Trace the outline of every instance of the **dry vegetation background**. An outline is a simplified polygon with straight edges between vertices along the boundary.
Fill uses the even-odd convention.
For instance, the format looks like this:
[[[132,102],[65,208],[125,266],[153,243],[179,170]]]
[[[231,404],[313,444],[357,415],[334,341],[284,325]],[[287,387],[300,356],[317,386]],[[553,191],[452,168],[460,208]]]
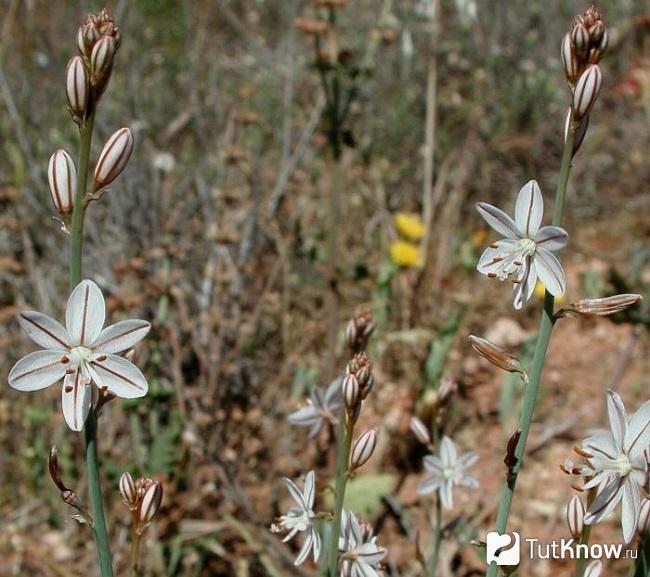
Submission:
[[[128,553],[128,516],[117,494],[117,478],[126,469],[155,476],[166,484],[163,510],[145,545],[147,575],[197,577],[220,575],[284,577],[309,574],[308,568],[293,569],[291,553],[267,528],[287,499],[280,477],[294,477],[315,466],[323,482],[334,468],[327,433],[311,444],[285,421],[313,384],[325,384],[345,361],[342,337],[330,351],[328,327],[342,327],[360,304],[372,305],[380,323],[370,349],[378,386],[363,422],[380,428],[380,449],[360,479],[361,507],[380,529],[380,541],[390,549],[386,575],[419,575],[415,539],[428,551],[428,502],[415,496],[422,454],[407,430],[411,413],[432,406],[441,376],[453,377],[459,387],[445,413],[445,428],[464,450],[478,450],[481,492],[461,492],[443,548],[440,577],[481,575],[485,566],[469,542],[492,525],[503,468],[503,446],[513,429],[521,393],[516,379],[505,378],[470,354],[466,334],[486,335],[526,357],[532,347],[540,302],[513,315],[508,288],[473,272],[487,233],[472,206],[479,199],[511,207],[520,184],[536,177],[550,204],[559,166],[567,94],[558,49],[572,15],[589,7],[580,0],[478,0],[476,20],[465,8],[470,2],[443,0],[441,32],[437,43],[438,91],[434,194],[438,200],[424,269],[394,270],[389,258],[394,212],[422,210],[424,118],[431,25],[410,0],[351,0],[340,13],[339,44],[360,64],[373,38],[382,38],[369,67],[360,77],[339,167],[329,155],[312,42],[291,25],[295,17],[315,15],[311,0],[124,1],[107,3],[124,35],[110,88],[100,109],[95,150],[118,126],[132,126],[137,148],[126,172],[88,215],[85,275],[96,280],[108,296],[111,319],[129,316],[152,320],[153,333],[138,350],[138,363],[151,382],[151,394],[139,403],[113,402],[102,419],[100,445],[115,559],[120,575]],[[67,292],[67,241],[53,215],[45,171],[50,153],[61,146],[77,153],[74,126],[67,118],[62,80],[80,20],[99,3],[0,0],[0,375],[2,382],[14,361],[32,349],[15,322],[16,311],[29,307],[60,317]],[[645,0],[603,0],[599,6],[610,30],[611,48],[603,61],[604,87],[573,171],[565,224],[573,239],[562,257],[570,280],[567,299],[628,291],[646,294],[650,281],[650,8]],[[528,459],[516,498],[512,527],[544,540],[568,536],[562,512],[572,490],[557,466],[589,427],[602,423],[603,389],[614,386],[632,408],[648,397],[648,309],[620,319],[562,321],[554,334]],[[3,386],[0,392],[0,575],[71,577],[96,574],[90,531],[72,521],[45,472],[48,448],[56,443],[68,478],[85,487],[81,437],[64,426],[56,389],[27,396]],[[335,187],[341,197],[336,277],[327,266],[328,199]],[[521,575],[569,575],[570,565],[542,562],[522,567]],[[594,530],[597,541],[619,540],[619,530],[610,522]],[[628,564],[618,560],[607,574],[624,574]],[[330,301],[339,302],[332,319]]]

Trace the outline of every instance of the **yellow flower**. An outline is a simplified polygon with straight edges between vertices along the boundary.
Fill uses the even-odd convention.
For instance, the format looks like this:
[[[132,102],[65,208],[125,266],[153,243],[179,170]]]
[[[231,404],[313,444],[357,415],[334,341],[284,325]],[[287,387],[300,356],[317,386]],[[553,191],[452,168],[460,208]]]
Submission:
[[[536,298],[540,300],[544,300],[546,290],[543,284],[538,280],[535,286],[534,293]],[[555,302],[558,304],[562,304],[566,302],[566,299],[564,293],[555,298]]]
[[[394,218],[395,225],[400,235],[407,239],[415,241],[422,239],[425,233],[425,227],[419,215],[401,212],[397,212]]]
[[[407,241],[394,241],[390,248],[390,256],[394,263],[400,266],[407,267],[422,267],[422,258],[419,246]]]

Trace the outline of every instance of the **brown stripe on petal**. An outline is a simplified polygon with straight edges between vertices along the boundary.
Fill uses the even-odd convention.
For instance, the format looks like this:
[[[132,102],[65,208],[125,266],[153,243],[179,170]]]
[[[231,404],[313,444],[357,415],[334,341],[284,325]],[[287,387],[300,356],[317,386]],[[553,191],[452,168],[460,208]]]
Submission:
[[[32,319],[25,316],[21,314],[21,318],[26,322],[31,324],[45,333],[60,344],[66,349],[69,348],[69,344],[63,341],[43,326],[38,323]],[[61,361],[66,363],[67,361]]]
[[[99,364],[92,362],[93,366],[97,369],[101,369],[129,384],[139,390],[144,390],[144,388],[139,385],[134,381],[123,375],[111,369],[104,365]]]
[[[111,338],[104,341],[96,342],[93,346],[94,350],[105,346],[109,343],[111,343],[134,333],[145,328],[145,326],[139,326],[130,330],[115,336]]]
[[[19,375],[14,377],[14,381],[17,381],[26,377],[28,377],[38,372],[60,364],[59,359],[57,361],[31,369]]]
[[[84,303],[83,307],[82,320],[81,334],[80,339],[80,344],[83,345],[85,344],[86,329],[86,325],[88,313],[88,309],[89,295],[90,290],[88,284],[85,288]]]

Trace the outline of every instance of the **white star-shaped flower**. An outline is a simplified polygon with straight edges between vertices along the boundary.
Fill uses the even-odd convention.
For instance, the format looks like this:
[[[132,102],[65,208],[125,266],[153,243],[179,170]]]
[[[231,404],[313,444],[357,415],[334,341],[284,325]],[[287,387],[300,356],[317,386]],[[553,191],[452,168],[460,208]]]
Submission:
[[[103,329],[105,318],[105,303],[100,288],[91,280],[84,280],[72,291],[67,304],[65,316],[65,327],[47,315],[33,311],[26,311],[20,314],[19,322],[29,338],[45,350],[30,353],[15,364],[8,376],[9,386],[21,391],[34,391],[43,389],[63,379],[62,404],[64,418],[71,429],[77,431],[82,430],[92,402],[91,380],[100,388],[115,396],[123,398],[135,398],[144,396],[148,389],[148,383],[138,368],[125,358],[117,354],[130,348],[147,335],[151,326],[149,322],[135,319],[122,321]]]
[[[474,452],[469,452],[459,457],[454,443],[448,436],[443,436],[440,445],[440,451],[439,456],[427,455],[424,459],[424,466],[428,474],[419,485],[417,491],[421,496],[438,490],[443,507],[447,509],[453,509],[453,490],[456,485],[474,489],[478,487],[478,481],[466,470],[478,460],[478,455]]]
[[[320,557],[321,545],[321,538],[314,523],[316,515],[313,510],[315,498],[315,471],[310,471],[305,478],[304,486],[302,491],[289,479],[285,478],[284,481],[296,506],[291,508],[287,513],[279,518],[278,524],[271,527],[272,532],[288,531],[282,542],[287,542],[300,532],[307,532],[305,540],[295,560],[295,565],[301,565],[309,555],[310,550],[313,554],[313,559],[316,563]]]
[[[551,295],[556,296],[563,294],[566,288],[566,277],[561,264],[552,252],[562,249],[568,243],[568,234],[563,228],[556,226],[545,226],[540,228],[543,215],[543,197],[536,181],[530,180],[519,192],[516,203],[514,220],[498,208],[487,203],[481,202],[477,204],[477,209],[486,222],[504,238],[489,246],[483,253],[476,268],[482,274],[503,281],[511,277],[514,284],[513,304],[515,309],[520,309],[531,298],[538,278]]]
[[[339,549],[341,561],[341,577],[378,577],[382,574],[379,570],[379,564],[387,554],[387,550],[377,544],[370,525],[360,523],[354,513],[343,510],[341,520],[341,536],[339,540]]]
[[[326,389],[319,387],[314,387],[311,393],[307,405],[295,411],[288,416],[288,421],[293,425],[306,427],[310,427],[310,431],[308,437],[311,439],[316,438],[327,422],[335,422],[340,412],[342,404],[342,378],[337,376]]]
[[[641,507],[642,489],[645,483],[647,466],[645,452],[650,445],[650,401],[645,402],[632,416],[628,417],[620,397],[616,392],[610,390],[607,394],[607,405],[610,424],[610,430],[599,430],[583,441],[580,448],[587,457],[588,466],[582,473],[590,477],[589,481],[584,485],[585,489],[598,488],[597,496],[588,508],[584,520],[585,524],[590,525],[600,522],[621,502],[622,506],[622,527],[624,540],[628,544],[634,537]]]

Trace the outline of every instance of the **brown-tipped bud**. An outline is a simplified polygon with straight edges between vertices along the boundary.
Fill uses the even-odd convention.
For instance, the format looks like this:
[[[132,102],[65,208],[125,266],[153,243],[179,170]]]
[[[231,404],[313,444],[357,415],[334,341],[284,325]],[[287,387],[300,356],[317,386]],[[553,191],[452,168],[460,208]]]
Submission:
[[[110,72],[117,47],[114,37],[109,36],[102,36],[99,40],[93,47],[90,59],[91,75],[91,80],[94,85],[100,84],[107,76]]]
[[[162,484],[158,481],[149,480],[141,500],[138,512],[138,523],[142,529],[143,528],[150,524],[160,507],[162,501],[163,493]]]
[[[65,493],[69,493],[70,491],[64,483],[61,476],[61,472],[58,460],[58,455],[56,446],[52,446],[50,452],[48,462],[49,473],[54,483],[62,494]]]
[[[597,64],[602,58],[607,48],[609,40],[609,35],[606,29],[603,34],[599,43],[591,47],[589,52],[588,59],[589,64]]]
[[[138,492],[136,488],[136,485],[130,473],[126,472],[120,477],[119,484],[119,489],[122,497],[126,505],[132,510],[136,508],[138,500]]]
[[[359,383],[355,375],[351,374],[346,374],[343,379],[342,384],[342,390],[344,402],[346,407],[349,412],[353,412],[356,408],[359,400],[360,388]]]
[[[363,466],[372,456],[376,448],[378,437],[377,429],[370,429],[361,435],[354,443],[351,455],[350,464],[350,472],[354,471]]]
[[[125,167],[133,151],[134,141],[132,133],[129,128],[121,128],[111,136],[104,146],[99,157],[94,173],[94,177],[98,189],[105,187],[118,177]]]
[[[73,209],[75,193],[77,184],[77,177],[75,165],[71,156],[64,149],[58,149],[50,158],[48,168],[48,179],[51,193],[54,205],[57,211],[62,214],[70,213]]]
[[[580,120],[591,111],[599,95],[602,83],[602,73],[598,65],[590,65],[581,75],[577,82],[574,93],[573,102],[574,115],[576,120]]]
[[[417,417],[413,416],[410,422],[410,429],[418,440],[425,445],[429,445],[431,442],[431,438],[429,430],[423,422]]]
[[[567,509],[567,523],[571,534],[576,540],[580,540],[584,529],[584,524],[585,508],[581,499],[576,495],[574,495],[569,502]]]
[[[585,315],[608,316],[627,309],[639,302],[643,297],[639,294],[619,294],[608,297],[592,299],[582,299],[573,304],[571,308],[577,313]]]
[[[565,75],[569,84],[573,86],[578,78],[579,66],[575,48],[570,33],[567,33],[563,39],[561,47],[561,57]]]
[[[584,24],[580,23],[576,23],[573,28],[570,34],[571,39],[576,52],[580,55],[585,56],[589,50],[590,40],[589,32]]]
[[[650,499],[646,498],[642,502],[639,510],[639,514],[637,526],[637,534],[642,538],[645,536],[650,522]]]
[[[66,93],[71,111],[78,117],[83,117],[85,114],[89,91],[89,84],[87,72],[83,60],[80,56],[74,56],[69,62],[66,71]]]
[[[487,360],[492,364],[506,371],[524,374],[519,361],[515,356],[487,340],[470,334],[468,338],[473,349],[481,356]]]

